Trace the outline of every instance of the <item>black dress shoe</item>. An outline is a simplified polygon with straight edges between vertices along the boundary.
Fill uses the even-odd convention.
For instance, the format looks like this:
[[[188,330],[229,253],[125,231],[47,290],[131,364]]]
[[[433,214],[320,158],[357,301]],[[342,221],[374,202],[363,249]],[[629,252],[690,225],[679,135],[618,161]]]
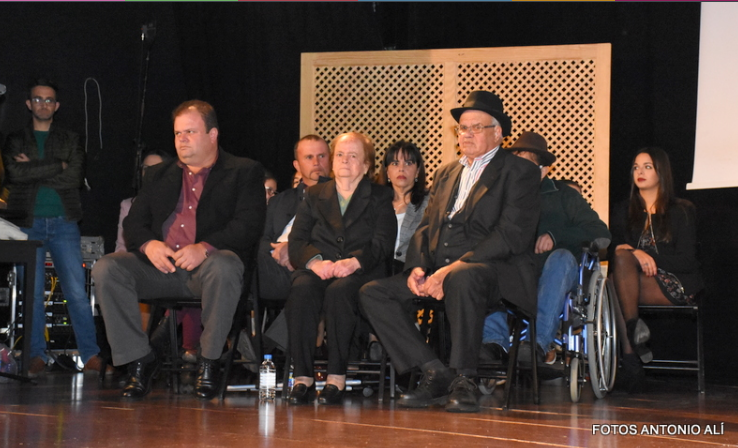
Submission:
[[[494,364],[502,363],[506,364],[508,360],[508,354],[505,350],[500,344],[492,342],[493,343],[486,343],[482,344],[480,352],[480,362]]]
[[[529,368],[532,366],[531,359],[531,344],[527,341],[522,341],[518,348],[518,365],[524,367]],[[535,353],[537,365],[540,366],[545,363],[545,353],[543,349],[540,345],[536,344],[536,351]]]
[[[316,387],[314,383],[310,386],[300,383],[294,385],[288,399],[289,403],[293,405],[302,405],[309,404],[315,399],[316,395]]]
[[[211,360],[206,358],[200,357],[198,361],[197,375],[195,381],[195,394],[198,398],[207,399],[211,399],[217,394],[219,386],[219,379],[220,369],[219,360]]]
[[[320,404],[329,405],[337,405],[342,403],[343,398],[345,394],[345,388],[342,390],[338,389],[338,387],[332,384],[327,384],[322,390],[319,396],[318,400]]]
[[[160,367],[160,363],[155,353],[153,352],[153,360],[147,362],[143,362],[139,360],[130,363],[128,367],[128,372],[129,376],[123,389],[122,396],[126,398],[142,398],[150,392],[153,379],[158,372]]]
[[[634,353],[622,355],[621,361],[621,365],[617,372],[614,388],[617,390],[623,390],[630,394],[637,394],[645,392],[646,388],[646,378],[644,369],[638,355]]]
[[[448,401],[445,408],[447,412],[471,413],[480,411],[476,393],[477,389],[476,383],[470,378],[463,376],[458,376],[452,383],[448,390],[452,391],[448,397]]]
[[[448,389],[454,378],[453,374],[448,368],[441,370],[432,370],[426,371],[421,382],[413,391],[403,394],[397,402],[398,407],[421,408],[436,405],[444,404],[448,397]]]

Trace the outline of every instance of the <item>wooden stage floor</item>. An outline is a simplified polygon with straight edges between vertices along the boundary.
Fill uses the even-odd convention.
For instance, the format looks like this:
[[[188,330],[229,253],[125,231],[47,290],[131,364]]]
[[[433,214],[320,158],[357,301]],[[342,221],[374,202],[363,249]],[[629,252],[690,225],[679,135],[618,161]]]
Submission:
[[[481,398],[483,408],[479,414],[450,414],[439,408],[420,410],[397,409],[391,399],[380,403],[375,396],[366,398],[359,392],[349,393],[343,406],[319,406],[291,407],[279,399],[271,405],[260,405],[254,392],[229,393],[224,401],[203,402],[190,395],[175,395],[159,383],[150,396],[140,401],[124,401],[119,398],[118,380],[109,380],[100,386],[95,377],[61,372],[48,374],[35,385],[21,385],[16,382],[0,384],[0,447],[301,447],[502,447],[511,446],[568,447],[619,447],[738,446],[738,387],[708,385],[706,394],[696,393],[696,381],[691,378],[680,380],[649,377],[649,393],[634,396],[615,392],[598,401],[586,384],[580,404],[572,404],[563,380],[542,382],[540,406],[533,404],[530,388],[525,386],[512,397],[512,409],[504,413],[500,408],[502,390]]]

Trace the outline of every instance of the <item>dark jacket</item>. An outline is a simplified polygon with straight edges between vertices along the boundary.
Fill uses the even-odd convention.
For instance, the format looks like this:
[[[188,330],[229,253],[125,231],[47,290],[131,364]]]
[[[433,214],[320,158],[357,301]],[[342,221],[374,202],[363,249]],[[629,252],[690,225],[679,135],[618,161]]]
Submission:
[[[545,177],[541,182],[540,190],[541,196],[541,214],[537,232],[538,236],[549,234],[554,242],[554,250],[562,248],[568,250],[579,260],[582,250],[583,243],[587,243],[603,238],[608,240],[612,238],[607,226],[579,193],[561,182]],[[536,255],[537,264],[540,272],[546,260],[552,251]]]
[[[276,243],[283,232],[285,227],[295,215],[301,201],[303,201],[306,191],[306,185],[301,182],[297,187],[282,192],[270,199],[267,209],[264,233],[259,244],[259,252],[266,254],[272,251],[271,243]]]
[[[261,164],[250,159],[237,157],[219,149],[218,158],[207,178],[198,206],[196,217],[197,222],[196,243],[205,241],[218,250],[230,250],[236,253],[245,264],[252,261],[253,253],[264,226],[266,204],[264,196],[264,172]],[[182,186],[182,169],[175,159],[149,168],[144,179],[144,186],[137,196],[123,224],[127,249],[148,262],[147,257],[138,250],[146,241],[163,239],[162,225],[176,208]]]
[[[84,177],[85,153],[79,142],[79,138],[76,133],[62,129],[52,123],[44,148],[44,159],[40,159],[32,125],[10,135],[7,140],[2,155],[5,166],[6,184],[9,190],[8,209],[23,211],[28,215],[23,222],[23,227],[31,227],[33,223],[33,214],[37,192],[40,186],[52,187],[59,195],[65,210],[65,218],[72,221],[79,221],[82,217],[80,191]],[[14,157],[22,153],[29,157],[30,162],[15,162]],[[69,165],[64,169],[61,162],[65,162]]]
[[[426,212],[411,242],[406,258],[405,271],[420,266],[429,273],[456,260],[467,262],[495,264],[500,275],[499,293],[508,301],[535,315],[537,300],[537,278],[533,254],[533,247],[540,210],[540,172],[535,165],[500,148],[485,169],[472,189],[464,206],[449,222],[447,213],[454,200],[463,166],[456,161],[441,168],[435,175]]]
[[[683,200],[679,200],[669,205],[667,212],[670,220],[671,238],[669,242],[662,241],[656,233],[656,245],[658,252],[651,248],[645,250],[654,260],[658,268],[674,274],[681,282],[686,294],[690,295],[700,291],[704,286],[696,253],[697,246],[696,229],[696,214],[694,206],[690,202]],[[611,222],[611,228],[613,236],[611,251],[621,244],[628,244],[637,249],[643,228],[627,230],[628,201],[624,201],[614,209]],[[653,228],[658,229],[658,220],[662,219],[662,215],[652,215]],[[645,223],[648,215],[643,210],[641,222]]]
[[[356,274],[371,274],[375,277],[386,275],[387,264],[392,255],[397,229],[396,220],[392,206],[392,190],[363,179],[357,187],[343,217],[340,212],[335,180],[315,185],[309,188],[304,201],[300,203],[290,236],[288,245],[291,264],[297,269],[304,268],[309,260],[320,254],[324,260],[337,261],[341,259],[356,257],[362,267]]]

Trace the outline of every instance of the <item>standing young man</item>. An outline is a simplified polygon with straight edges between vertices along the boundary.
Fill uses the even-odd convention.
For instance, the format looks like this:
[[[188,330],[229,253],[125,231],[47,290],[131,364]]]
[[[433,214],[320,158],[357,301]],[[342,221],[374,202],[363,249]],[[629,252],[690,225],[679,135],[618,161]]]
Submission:
[[[37,254],[33,325],[30,330],[31,346],[29,376],[37,376],[45,372],[46,360],[44,293],[46,251],[50,252],[70,314],[78,350],[86,371],[99,371],[103,366],[98,354],[94,321],[85,286],[85,276],[81,251],[81,240],[78,222],[82,217],[80,190],[83,184],[85,155],[77,134],[60,128],[54,124],[54,116],[59,108],[56,85],[45,79],[37,79],[31,84],[26,104],[32,116],[32,122],[24,129],[10,135],[3,151],[9,193],[8,209],[24,211],[26,215],[22,229],[30,239],[44,242]]]

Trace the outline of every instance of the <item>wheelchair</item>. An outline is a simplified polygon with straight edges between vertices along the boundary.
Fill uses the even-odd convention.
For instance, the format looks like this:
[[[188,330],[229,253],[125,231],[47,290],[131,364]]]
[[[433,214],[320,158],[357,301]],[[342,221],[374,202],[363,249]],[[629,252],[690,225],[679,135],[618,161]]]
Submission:
[[[614,301],[616,297],[613,287],[601,269],[598,251],[609,246],[609,239],[599,239],[584,247],[578,274],[578,284],[575,292],[570,293],[565,303],[562,329],[565,369],[571,400],[575,403],[580,400],[583,384],[589,381],[596,397],[603,398],[614,386],[617,367],[617,334]]]

